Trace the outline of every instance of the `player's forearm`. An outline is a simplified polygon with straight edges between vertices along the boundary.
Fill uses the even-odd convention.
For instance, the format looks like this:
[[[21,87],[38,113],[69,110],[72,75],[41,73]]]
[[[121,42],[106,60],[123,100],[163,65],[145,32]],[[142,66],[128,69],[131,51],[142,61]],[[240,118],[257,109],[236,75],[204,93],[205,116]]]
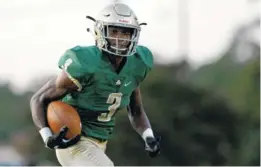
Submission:
[[[151,127],[150,123],[146,114],[143,110],[144,109],[138,108],[140,109],[129,109],[133,111],[129,111],[128,115],[132,126],[136,131],[136,132],[142,136],[145,130],[150,129],[151,129]]]
[[[141,97],[141,93],[139,88],[137,88],[132,94],[130,98],[130,104],[128,108],[128,115],[131,123],[133,127],[137,132],[137,133],[141,135],[144,140],[145,140],[145,138],[149,136],[154,137],[151,127],[150,123],[146,114],[143,107]]]

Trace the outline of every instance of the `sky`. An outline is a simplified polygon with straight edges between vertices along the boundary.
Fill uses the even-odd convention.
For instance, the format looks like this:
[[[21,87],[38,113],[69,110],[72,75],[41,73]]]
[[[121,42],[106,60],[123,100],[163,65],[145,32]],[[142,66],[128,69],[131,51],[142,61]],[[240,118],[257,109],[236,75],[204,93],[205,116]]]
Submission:
[[[18,89],[25,89],[29,85],[33,78],[46,74],[59,72],[57,65],[58,60],[65,50],[73,47],[77,45],[94,45],[94,40],[90,33],[85,32],[87,27],[93,28],[93,22],[86,20],[85,16],[90,15],[95,17],[100,10],[112,1],[106,0],[39,0],[0,0],[0,43],[1,47],[0,52],[0,80],[7,80]],[[148,22],[147,26],[142,27],[142,30],[139,43],[148,47],[155,53],[161,56],[155,58],[159,63],[176,62],[184,58],[180,55],[186,48],[190,56],[186,57],[193,66],[197,67],[218,59],[218,55],[224,51],[230,42],[236,29],[241,25],[245,24],[253,18],[259,11],[258,5],[249,4],[246,0],[121,0],[134,10],[141,22]],[[180,13],[180,2],[184,3],[188,2],[187,13]],[[183,41],[188,41],[188,45],[182,45]],[[183,32],[187,32],[187,38],[184,38]],[[187,30],[183,25],[187,23]]]

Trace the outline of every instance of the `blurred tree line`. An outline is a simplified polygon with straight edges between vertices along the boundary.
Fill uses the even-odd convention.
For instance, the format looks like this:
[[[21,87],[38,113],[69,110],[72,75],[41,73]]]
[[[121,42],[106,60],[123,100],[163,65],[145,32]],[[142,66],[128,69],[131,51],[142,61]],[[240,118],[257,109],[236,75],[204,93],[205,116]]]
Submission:
[[[144,150],[144,144],[141,139],[131,127],[125,109],[117,114],[117,123],[113,137],[109,142],[107,151],[107,155],[114,161],[115,165],[136,165],[141,166],[149,165],[153,166],[194,165],[256,165],[260,166],[260,51],[260,47],[255,47],[254,56],[243,62],[236,61],[233,51],[234,47],[233,44],[223,55],[220,60],[204,66],[196,70],[192,69],[186,60],[168,65],[156,65],[145,81],[141,86],[144,106],[156,134],[162,136],[162,155],[152,160]],[[0,85],[0,102],[1,108],[0,117],[1,121],[0,132],[0,141],[5,141],[14,145],[17,150],[29,161],[33,164],[39,165],[43,164],[52,165],[58,165],[54,151],[45,148],[39,134],[33,124],[29,107],[29,100],[33,92],[29,91],[21,95],[17,95],[10,91],[7,83]],[[47,77],[32,83],[38,83],[36,89],[46,81]]]

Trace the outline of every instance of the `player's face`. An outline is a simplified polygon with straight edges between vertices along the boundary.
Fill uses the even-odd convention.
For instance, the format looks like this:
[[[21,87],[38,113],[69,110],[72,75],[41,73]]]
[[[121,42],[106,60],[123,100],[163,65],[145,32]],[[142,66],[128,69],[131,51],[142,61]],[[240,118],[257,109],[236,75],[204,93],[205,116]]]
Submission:
[[[108,40],[111,46],[120,48],[121,49],[127,48],[128,44],[129,45],[132,34],[132,29],[128,28],[120,27],[110,26],[108,30],[108,35],[109,39]],[[118,40],[118,47],[117,44],[117,38]],[[111,39],[112,38],[114,39]]]

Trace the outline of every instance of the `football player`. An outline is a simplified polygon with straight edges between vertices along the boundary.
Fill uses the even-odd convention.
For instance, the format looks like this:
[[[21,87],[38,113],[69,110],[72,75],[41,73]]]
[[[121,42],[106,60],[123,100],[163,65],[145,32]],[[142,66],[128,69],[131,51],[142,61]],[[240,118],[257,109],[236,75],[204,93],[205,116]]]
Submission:
[[[59,163],[64,166],[71,165],[78,166],[82,165],[99,166],[113,166],[113,162],[108,157],[105,152],[107,141],[111,137],[115,123],[115,115],[120,109],[127,108],[130,121],[133,127],[143,139],[145,143],[145,148],[149,153],[152,158],[160,153],[159,138],[154,135],[149,121],[143,108],[139,86],[153,66],[153,55],[147,47],[137,45],[141,29],[140,24],[135,14],[127,5],[120,3],[114,3],[104,8],[96,19],[89,16],[87,18],[91,19],[95,22],[94,29],[94,33],[96,45],[87,47],[77,46],[67,50],[59,60],[58,65],[62,70],[56,78],[49,81],[32,96],[30,103],[33,120],[46,146],[51,149],[55,149]],[[48,126],[46,119],[46,107],[50,102],[56,100],[60,100],[75,107],[81,119],[82,127],[82,134],[66,141],[64,137],[69,128],[65,127],[57,134],[53,134]]]

